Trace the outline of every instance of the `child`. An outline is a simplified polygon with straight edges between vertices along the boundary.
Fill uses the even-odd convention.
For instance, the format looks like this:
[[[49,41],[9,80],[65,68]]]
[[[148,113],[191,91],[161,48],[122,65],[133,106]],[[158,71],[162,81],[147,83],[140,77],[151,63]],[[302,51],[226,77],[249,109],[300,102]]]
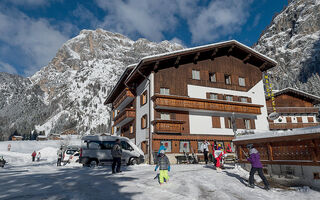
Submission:
[[[39,162],[41,158],[41,154],[42,153],[38,152],[37,157],[37,161]]]
[[[158,161],[156,166],[155,169],[156,172],[159,166],[160,168],[160,172],[159,179],[160,185],[162,185],[165,179],[166,183],[167,181],[168,183],[169,179],[168,171],[170,171],[170,163],[168,158],[165,154],[165,151],[163,150],[161,150],[159,155],[158,157]]]

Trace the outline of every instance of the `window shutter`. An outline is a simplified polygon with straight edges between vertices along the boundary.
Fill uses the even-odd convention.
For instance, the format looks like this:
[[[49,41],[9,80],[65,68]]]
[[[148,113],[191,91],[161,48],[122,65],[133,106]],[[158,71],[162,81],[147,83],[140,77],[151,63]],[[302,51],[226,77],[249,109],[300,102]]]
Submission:
[[[302,117],[297,117],[297,121],[298,123],[302,123]]]
[[[287,123],[291,123],[292,122],[291,117],[286,117],[286,119]]]
[[[252,101],[250,97],[247,98],[248,103],[252,103]]]
[[[212,127],[215,128],[221,128],[220,117],[214,116],[212,116]]]
[[[209,99],[210,99],[210,93],[206,93],[206,98]]]
[[[222,94],[218,94],[218,98],[219,100],[223,100],[224,98]]]
[[[233,96],[233,101],[239,101],[239,97],[237,96]]]
[[[250,120],[251,129],[256,129],[255,126],[255,120],[253,119]]]
[[[236,119],[236,123],[237,129],[245,129],[244,119]]]
[[[309,122],[314,122],[314,118],[312,117],[308,117],[308,122],[311,123]]]
[[[225,119],[225,128],[229,128],[229,122],[228,117],[223,118]]]
[[[171,113],[170,115],[171,119],[176,119],[176,113]]]

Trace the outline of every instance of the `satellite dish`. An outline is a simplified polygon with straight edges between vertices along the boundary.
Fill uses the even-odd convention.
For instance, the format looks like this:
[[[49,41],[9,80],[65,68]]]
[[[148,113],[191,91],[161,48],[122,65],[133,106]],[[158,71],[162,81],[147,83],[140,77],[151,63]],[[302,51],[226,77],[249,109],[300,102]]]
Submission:
[[[279,113],[273,112],[269,114],[268,119],[271,120],[275,120],[280,116]]]

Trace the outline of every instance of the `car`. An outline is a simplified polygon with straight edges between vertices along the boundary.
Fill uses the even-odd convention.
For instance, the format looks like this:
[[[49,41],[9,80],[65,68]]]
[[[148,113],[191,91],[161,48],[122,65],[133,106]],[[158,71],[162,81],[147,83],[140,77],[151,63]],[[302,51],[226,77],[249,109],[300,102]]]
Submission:
[[[144,162],[144,154],[142,150],[138,147],[129,139],[125,137],[113,136],[100,136],[94,135],[96,136],[86,136],[82,137],[79,162],[84,166],[88,166],[93,167],[97,165],[111,164],[113,160],[111,153],[111,151],[115,143],[116,139],[120,139],[123,153],[121,160],[122,164],[132,165],[139,164]]]
[[[77,146],[68,146],[66,150],[65,150],[63,154],[63,158],[62,162],[66,163],[69,162],[70,157],[73,156],[75,156],[73,155],[77,153],[75,152],[79,152],[79,147]]]

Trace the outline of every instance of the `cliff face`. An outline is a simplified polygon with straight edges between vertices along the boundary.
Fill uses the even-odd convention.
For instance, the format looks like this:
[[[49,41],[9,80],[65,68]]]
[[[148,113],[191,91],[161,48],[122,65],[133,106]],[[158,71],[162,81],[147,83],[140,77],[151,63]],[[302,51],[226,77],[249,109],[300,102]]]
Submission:
[[[320,69],[320,0],[293,0],[284,10],[273,19],[270,25],[262,34],[258,42],[254,45],[254,49],[274,59],[278,62],[278,66],[269,71],[270,76],[275,89],[281,89],[287,87],[297,88],[313,94],[320,95],[320,79],[319,75]]]
[[[158,43],[154,43],[144,39],[133,41],[122,35],[98,29],[94,31],[88,30],[84,30],[76,37],[66,42],[58,51],[56,55],[49,64],[29,78],[25,78],[2,73],[6,78],[0,86],[1,91],[6,91],[0,95],[0,118],[6,118],[6,122],[1,127],[0,134],[7,136],[15,130],[21,133],[29,132],[35,128],[39,131],[45,131],[46,134],[55,133],[60,133],[66,130],[73,130],[80,134],[89,133],[101,133],[107,130],[109,123],[109,114],[108,107],[103,105],[105,98],[124,70],[130,64],[136,63],[143,57],[155,54],[182,49],[182,46],[165,41]],[[6,88],[2,85],[8,85],[10,82],[11,88]],[[15,100],[7,101],[11,98],[20,100]],[[11,109],[10,115],[6,112]]]

